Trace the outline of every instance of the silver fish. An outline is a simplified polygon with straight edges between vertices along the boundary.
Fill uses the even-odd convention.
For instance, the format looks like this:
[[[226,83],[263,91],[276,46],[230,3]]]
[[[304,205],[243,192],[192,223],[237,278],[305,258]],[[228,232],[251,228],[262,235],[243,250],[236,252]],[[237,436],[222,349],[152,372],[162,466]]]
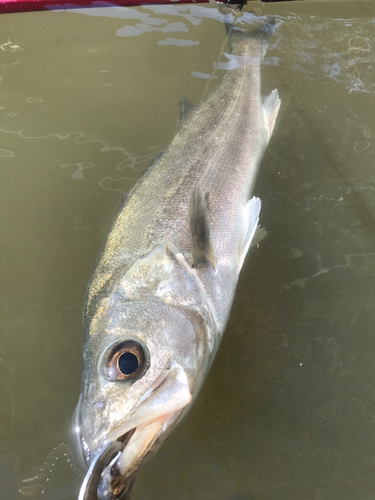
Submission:
[[[232,69],[226,72],[220,85],[203,104],[193,110],[186,99],[182,101],[180,127],[170,147],[156,160],[122,203],[103,246],[88,288],[84,316],[83,364],[80,399],[75,412],[74,429],[83,464],[90,465],[79,499],[97,498],[113,500],[128,491],[140,464],[155,451],[184,417],[201,387],[220,343],[229,315],[239,274],[259,221],[260,199],[251,196],[261,160],[272,133],[280,105],[277,89],[262,101],[260,66],[274,22],[267,22],[250,31],[229,28],[230,61]]]

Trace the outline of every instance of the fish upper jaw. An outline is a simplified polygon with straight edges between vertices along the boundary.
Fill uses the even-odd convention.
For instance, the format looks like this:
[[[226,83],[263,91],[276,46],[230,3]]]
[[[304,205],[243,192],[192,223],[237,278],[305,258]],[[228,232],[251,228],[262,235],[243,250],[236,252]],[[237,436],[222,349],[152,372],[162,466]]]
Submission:
[[[76,406],[72,416],[72,426],[71,424],[72,431],[71,436],[73,443],[73,448],[75,451],[75,457],[79,466],[82,471],[87,472],[88,463],[89,451],[83,438],[82,433],[82,420],[81,416],[82,404],[82,395],[80,395],[79,400]]]
[[[89,450],[79,432],[79,424],[76,428],[77,439],[80,450],[80,463],[86,462],[86,469],[88,462],[98,462],[102,454],[104,455],[112,443],[118,442],[123,443],[120,450],[110,462],[99,473],[90,467],[83,484],[83,488],[87,488],[91,480],[88,476],[94,474],[98,483],[97,490],[98,497],[102,500],[112,500],[118,498],[126,487],[130,475],[137,469],[140,462],[157,441],[161,440],[172,431],[182,411],[190,402],[192,398],[186,374],[183,368],[175,362],[171,362],[169,367],[163,371],[153,385],[140,399],[130,415],[107,432],[93,449]],[[77,424],[80,415],[79,402],[74,417]],[[82,492],[82,499],[86,498]]]

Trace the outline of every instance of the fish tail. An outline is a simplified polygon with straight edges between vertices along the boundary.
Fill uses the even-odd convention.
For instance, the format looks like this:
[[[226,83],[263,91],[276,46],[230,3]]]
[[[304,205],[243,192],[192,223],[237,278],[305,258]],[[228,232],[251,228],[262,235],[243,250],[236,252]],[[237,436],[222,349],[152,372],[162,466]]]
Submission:
[[[233,55],[240,55],[244,53],[250,53],[254,56],[263,58],[267,49],[269,39],[273,32],[275,24],[275,16],[269,16],[266,21],[256,26],[249,29],[244,29],[234,25],[226,23],[225,25],[227,33],[229,48]]]

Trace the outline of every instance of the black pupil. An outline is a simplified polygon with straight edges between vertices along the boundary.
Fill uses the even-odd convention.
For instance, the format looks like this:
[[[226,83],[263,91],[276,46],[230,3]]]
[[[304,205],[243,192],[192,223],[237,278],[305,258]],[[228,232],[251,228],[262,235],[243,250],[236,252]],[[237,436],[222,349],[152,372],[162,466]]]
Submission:
[[[123,375],[130,375],[137,371],[139,363],[137,356],[131,352],[125,352],[119,357],[118,361],[118,365],[120,370]]]

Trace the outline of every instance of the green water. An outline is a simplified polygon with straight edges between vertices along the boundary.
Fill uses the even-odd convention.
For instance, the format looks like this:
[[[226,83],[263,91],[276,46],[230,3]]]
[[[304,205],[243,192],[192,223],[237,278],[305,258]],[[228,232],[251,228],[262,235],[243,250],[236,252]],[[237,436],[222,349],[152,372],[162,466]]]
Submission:
[[[373,2],[252,3],[245,9],[262,15],[276,13],[278,21],[262,70],[264,95],[277,86],[282,102],[276,128],[262,164],[255,192],[262,200],[261,223],[269,233],[245,263],[226,334],[207,381],[187,419],[139,475],[133,500],[368,500],[375,496],[375,219],[375,71]],[[70,421],[79,393],[82,311],[86,287],[97,256],[123,193],[129,190],[151,159],[168,145],[175,133],[179,101],[183,95],[198,104],[220,81],[224,70],[214,70],[226,37],[220,16],[213,6],[176,6],[129,9],[105,9],[1,15],[0,20],[0,267],[1,293],[0,316],[0,500],[74,500],[81,480],[71,465],[67,445],[68,440]]]

